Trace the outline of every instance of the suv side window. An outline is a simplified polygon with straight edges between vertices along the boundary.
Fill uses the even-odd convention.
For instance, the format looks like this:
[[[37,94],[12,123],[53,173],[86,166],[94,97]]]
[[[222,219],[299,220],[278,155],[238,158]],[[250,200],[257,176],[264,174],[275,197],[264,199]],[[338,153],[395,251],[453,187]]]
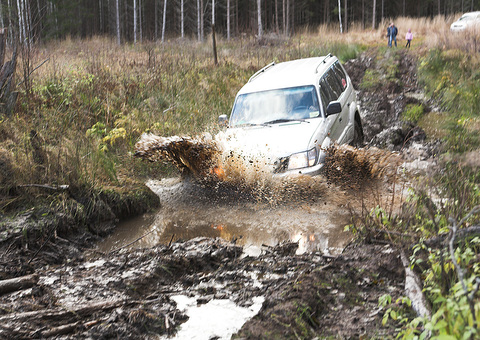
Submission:
[[[336,100],[338,98],[331,88],[327,78],[325,74],[320,80],[320,94],[324,113],[326,113],[326,109],[329,103]]]
[[[334,98],[331,100],[337,100],[343,92],[343,88],[340,80],[335,73],[333,67],[331,67],[328,71],[325,76],[326,80],[328,83],[334,94]]]
[[[336,75],[339,79],[342,87],[342,92],[346,89],[347,85],[347,77],[345,72],[338,61],[333,65],[333,66]]]

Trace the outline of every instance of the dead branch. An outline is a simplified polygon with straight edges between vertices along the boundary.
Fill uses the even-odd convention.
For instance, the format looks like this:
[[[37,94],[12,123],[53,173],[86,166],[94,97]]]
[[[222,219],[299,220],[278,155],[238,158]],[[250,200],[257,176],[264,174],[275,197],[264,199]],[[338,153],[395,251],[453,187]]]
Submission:
[[[29,288],[37,284],[39,277],[37,274],[32,274],[30,275],[24,276],[0,281],[0,295],[24,289]]]
[[[69,185],[64,185],[54,186],[39,184],[26,184],[24,185],[20,185],[17,187],[21,188],[25,188],[32,187],[44,189],[54,191],[65,191],[69,189]]]
[[[63,325],[46,330],[41,333],[42,337],[42,338],[46,338],[58,335],[64,335],[70,333],[74,330],[79,326],[80,322],[74,322],[76,323],[72,323],[65,325]]]
[[[112,254],[133,244],[137,242],[150,234],[157,229],[153,228],[153,229],[143,235],[139,237],[133,241],[125,245],[115,249],[108,254]]]
[[[48,58],[45,60],[37,66],[31,71],[28,73],[27,77],[30,77],[31,74],[46,63],[47,62],[51,59],[49,58]],[[25,82],[26,80],[25,78],[16,85],[18,86]]]
[[[470,227],[461,229],[457,229],[456,236],[454,242],[457,243],[464,241],[467,237],[480,236],[480,225],[475,225]],[[425,240],[424,243],[427,247],[440,247],[444,246],[448,243],[450,234],[444,234]]]
[[[401,260],[405,270],[405,291],[408,297],[411,301],[412,308],[416,312],[418,316],[424,317],[431,318],[431,311],[428,305],[425,297],[422,291],[421,282],[417,275],[413,271],[410,266],[410,264],[404,250],[400,250]]]

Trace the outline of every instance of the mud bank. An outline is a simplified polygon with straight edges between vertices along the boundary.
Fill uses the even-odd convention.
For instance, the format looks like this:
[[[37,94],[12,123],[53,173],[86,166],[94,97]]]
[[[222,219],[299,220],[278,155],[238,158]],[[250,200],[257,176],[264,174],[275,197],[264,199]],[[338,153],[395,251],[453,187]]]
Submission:
[[[103,255],[94,252],[86,253],[85,258],[77,257],[62,265],[38,268],[36,277],[30,287],[0,296],[0,338],[46,338],[50,337],[71,338],[147,338],[176,333],[178,327],[187,320],[186,313],[177,306],[176,297],[181,296],[191,298],[197,306],[229,299],[241,308],[250,308],[260,297],[263,304],[258,314],[239,329],[233,329],[234,338],[310,338],[314,336],[336,336],[350,338],[393,335],[393,329],[383,328],[381,324],[382,313],[378,308],[378,298],[386,293],[398,298],[403,292],[403,271],[397,252],[389,246],[369,245],[365,244],[348,247],[342,255],[334,257],[313,253],[294,255],[297,244],[287,243],[272,247],[265,247],[258,257],[244,256],[240,246],[219,239],[197,238],[190,241],[140,250],[125,250]],[[201,339],[209,339],[218,336],[207,326]]]
[[[51,264],[61,264],[67,260],[72,260],[83,257],[82,253],[83,249],[90,247],[112,231],[119,219],[137,215],[160,206],[159,198],[147,187],[143,183],[120,188],[105,188],[101,190],[94,191],[83,188],[66,187],[53,192],[49,189],[34,187],[18,188],[23,191],[18,197],[33,196],[35,204],[32,208],[21,210],[11,211],[9,216],[0,216],[0,279],[6,279],[35,272],[40,267]]]

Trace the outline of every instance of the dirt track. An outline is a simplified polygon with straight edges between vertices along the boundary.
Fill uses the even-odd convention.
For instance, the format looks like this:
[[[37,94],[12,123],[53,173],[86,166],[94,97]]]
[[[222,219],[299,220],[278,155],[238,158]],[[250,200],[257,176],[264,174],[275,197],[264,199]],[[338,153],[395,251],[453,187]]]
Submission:
[[[110,254],[99,254],[89,248],[111,228],[107,215],[87,229],[66,214],[63,224],[69,227],[41,235],[39,240],[24,240],[21,229],[33,221],[18,224],[19,231],[17,238],[3,237],[0,246],[0,263],[5,270],[1,279],[35,273],[31,286],[0,295],[0,338],[47,338],[51,337],[100,338],[135,338],[175,333],[176,327],[188,319],[177,307],[171,296],[181,294],[195,297],[200,305],[216,299],[228,298],[245,307],[251,306],[254,297],[263,296],[265,300],[259,314],[244,325],[236,337],[256,339],[261,338],[306,338],[329,336],[348,338],[393,336],[395,330],[381,326],[382,312],[378,306],[378,298],[387,292],[395,299],[403,294],[404,275],[397,251],[389,246],[368,244],[350,245],[339,257],[328,257],[318,252],[301,255],[293,255],[296,245],[289,243],[272,248],[266,246],[259,257],[242,257],[242,247],[216,239],[198,239],[140,250],[124,250]],[[384,86],[359,93],[364,110],[362,114],[367,144],[393,150],[403,150],[405,157],[410,143],[423,141],[424,135],[418,128],[401,122],[400,115],[406,104],[418,101],[405,93],[416,93],[415,59],[403,51],[398,57],[398,81],[387,82]],[[356,60],[345,65],[358,89],[365,69],[377,69],[373,52],[368,51]],[[432,153],[432,147],[422,143],[422,154],[426,157]],[[37,221],[48,221],[40,212]]]

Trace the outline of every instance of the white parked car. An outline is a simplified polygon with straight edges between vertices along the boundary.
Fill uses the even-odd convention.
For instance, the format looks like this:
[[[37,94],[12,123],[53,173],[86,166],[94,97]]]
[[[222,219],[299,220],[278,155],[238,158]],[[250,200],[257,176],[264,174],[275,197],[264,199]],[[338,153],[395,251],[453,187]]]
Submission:
[[[457,32],[472,28],[480,28],[480,11],[476,11],[478,12],[471,12],[463,14],[459,19],[451,24],[450,29],[453,32]]]
[[[267,161],[273,173],[280,174],[300,174],[316,175],[320,173],[325,159],[325,150],[333,141],[339,144],[348,143],[359,147],[363,142],[363,131],[356,94],[351,81],[337,57],[330,55],[290,61],[277,64],[271,63],[255,73],[237,94],[229,120],[226,115],[220,116],[219,123],[229,124],[224,137],[231,145],[244,151],[243,155],[249,154],[262,155]]]

